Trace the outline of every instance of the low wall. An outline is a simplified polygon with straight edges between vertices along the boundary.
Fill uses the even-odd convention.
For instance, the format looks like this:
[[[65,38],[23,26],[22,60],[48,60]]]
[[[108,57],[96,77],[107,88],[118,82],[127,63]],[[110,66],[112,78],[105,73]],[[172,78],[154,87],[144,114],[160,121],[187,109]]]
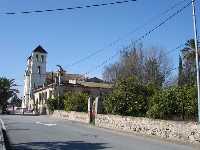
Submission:
[[[52,115],[52,117],[56,117],[57,118],[69,120],[81,122],[85,123],[89,123],[89,117],[87,113],[80,112],[76,112],[72,111],[68,112],[60,110],[55,110]]]
[[[156,136],[167,139],[172,140],[181,141],[185,142],[198,143],[200,144],[200,124],[199,124],[195,122],[184,122],[174,121],[156,120],[147,118],[135,117],[124,117],[116,115],[107,115],[97,114],[95,120],[95,125],[99,127],[114,129],[122,131],[129,132],[137,133],[145,135]]]

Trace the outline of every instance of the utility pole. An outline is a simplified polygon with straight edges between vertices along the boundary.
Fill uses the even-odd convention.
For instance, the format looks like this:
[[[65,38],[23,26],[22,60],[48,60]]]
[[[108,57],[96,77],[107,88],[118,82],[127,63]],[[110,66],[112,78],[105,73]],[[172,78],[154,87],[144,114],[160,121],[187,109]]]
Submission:
[[[61,81],[60,83],[61,79],[61,73],[59,69],[58,71],[58,88],[57,86],[58,94],[58,109],[60,109],[60,85]]]
[[[60,65],[57,65],[58,69],[58,84],[57,88],[58,92],[58,109],[60,109],[60,91],[61,87],[60,89],[61,83],[61,76],[63,72],[64,71]]]
[[[192,0],[193,17],[193,21],[194,33],[195,46],[196,58],[196,64],[197,78],[197,83],[198,97],[198,122],[200,122],[200,91],[199,76],[199,68],[198,53],[198,49],[197,34],[196,21],[195,6],[195,0]]]

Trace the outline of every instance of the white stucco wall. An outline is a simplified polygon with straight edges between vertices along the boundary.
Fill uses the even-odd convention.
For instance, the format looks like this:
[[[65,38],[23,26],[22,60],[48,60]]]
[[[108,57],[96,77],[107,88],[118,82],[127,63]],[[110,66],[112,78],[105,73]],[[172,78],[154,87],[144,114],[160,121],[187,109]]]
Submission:
[[[33,107],[33,93],[32,91],[33,89],[43,85],[45,83],[46,77],[46,64],[47,54],[43,53],[36,52],[32,52],[31,59],[30,57],[27,61],[27,64],[24,78],[24,100],[22,104],[22,107],[25,108]],[[38,66],[40,66],[40,74],[38,71]],[[43,61],[41,61],[41,56],[43,56]],[[36,56],[37,54],[38,58],[37,60]]]

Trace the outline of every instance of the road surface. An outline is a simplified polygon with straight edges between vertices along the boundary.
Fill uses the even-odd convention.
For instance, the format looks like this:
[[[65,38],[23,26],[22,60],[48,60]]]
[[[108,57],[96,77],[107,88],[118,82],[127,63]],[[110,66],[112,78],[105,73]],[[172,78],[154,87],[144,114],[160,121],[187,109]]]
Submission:
[[[2,115],[0,118],[4,121],[6,128],[8,137],[12,147],[15,150],[27,150],[31,149],[38,150],[112,150],[110,149],[117,150],[191,150],[198,149],[197,147],[193,147],[190,145],[173,144],[169,142],[162,140],[155,139],[148,137],[138,136],[130,134],[126,134],[105,129],[99,128],[89,125],[70,121],[66,121],[52,118],[47,116],[32,116],[10,115]]]

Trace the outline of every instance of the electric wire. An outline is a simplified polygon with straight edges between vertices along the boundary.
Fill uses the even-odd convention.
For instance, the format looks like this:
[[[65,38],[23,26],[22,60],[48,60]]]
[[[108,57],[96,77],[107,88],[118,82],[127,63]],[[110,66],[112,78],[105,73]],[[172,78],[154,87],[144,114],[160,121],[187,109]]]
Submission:
[[[120,37],[112,42],[108,44],[108,45],[103,48],[93,52],[93,53],[90,54],[86,56],[79,59],[80,60],[75,61],[69,65],[67,66],[70,67],[71,67],[83,62],[94,56],[95,56],[100,53],[106,50],[107,50],[108,47],[111,47],[115,45],[119,42],[124,40],[127,36],[132,34],[140,30],[150,23],[156,20],[169,12],[178,6],[186,1],[189,1],[187,0],[182,0],[178,2],[173,5],[172,6],[161,13],[153,17],[148,20],[143,24],[140,26],[138,26],[133,30],[127,33],[124,37]]]
[[[168,17],[159,24],[157,25],[153,28],[147,32],[143,35],[141,36],[133,42],[134,46],[136,44],[140,41],[148,36],[153,32],[157,30],[159,28],[165,24],[170,20],[182,12],[184,11],[182,10],[184,10],[191,5],[192,2],[191,1],[185,5],[178,10],[174,13]],[[106,63],[117,56],[120,52],[121,51],[117,51],[116,53],[104,61],[99,65],[96,66],[95,69],[90,70],[92,71],[86,71],[88,72],[84,73],[84,75],[88,75],[90,73],[106,64]]]
[[[63,11],[72,10],[82,9],[89,8],[100,7],[112,5],[116,5],[128,3],[137,1],[135,0],[124,0],[122,1],[115,1],[107,3],[91,4],[92,5],[78,6],[73,7],[61,8],[53,9],[37,10],[32,10],[17,12],[4,12],[0,13],[0,14],[9,15],[25,14],[39,14],[47,12],[59,12]]]

